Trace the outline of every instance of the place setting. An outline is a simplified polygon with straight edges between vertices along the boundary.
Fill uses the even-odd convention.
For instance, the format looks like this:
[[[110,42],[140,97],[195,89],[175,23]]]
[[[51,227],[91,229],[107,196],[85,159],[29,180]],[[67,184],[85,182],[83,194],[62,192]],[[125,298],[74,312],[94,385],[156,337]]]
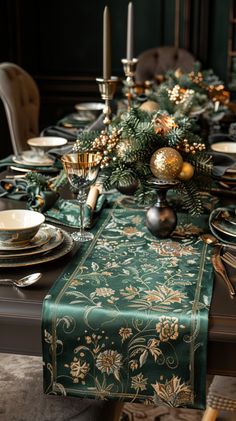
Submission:
[[[30,149],[22,152],[21,154],[12,156],[12,162],[14,170],[35,170],[45,172],[58,172],[57,164],[55,155],[49,151],[56,149],[56,150],[60,149],[65,146],[68,142],[66,138],[59,137],[53,136],[41,136],[33,138],[27,140],[27,144],[29,145]]]
[[[73,250],[74,242],[71,236],[64,230],[45,223],[45,215],[31,210],[15,209],[14,210],[0,211],[0,267],[17,267],[26,266],[49,262],[61,257]]]
[[[82,128],[82,129],[86,127],[86,129],[99,117],[103,110],[104,106],[105,105],[101,102],[86,102],[82,103],[79,103],[75,104],[74,109],[75,107],[75,112],[65,117],[58,122],[59,126],[63,126],[64,128],[71,129],[78,129]]]

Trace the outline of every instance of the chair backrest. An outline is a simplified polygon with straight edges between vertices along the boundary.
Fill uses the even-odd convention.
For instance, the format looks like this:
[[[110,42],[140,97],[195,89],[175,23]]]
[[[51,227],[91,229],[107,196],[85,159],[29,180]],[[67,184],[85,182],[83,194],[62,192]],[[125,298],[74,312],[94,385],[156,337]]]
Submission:
[[[143,83],[148,80],[155,80],[156,75],[163,75],[166,71],[170,70],[174,70],[179,68],[185,72],[189,72],[193,70],[194,64],[196,60],[192,54],[186,50],[180,48],[178,49],[174,47],[165,46],[149,49],[141,53],[138,57],[138,61],[137,65],[135,78],[137,83]]]
[[[40,97],[38,88],[35,81],[33,79],[27,72],[17,65],[13,63],[4,62],[0,64],[0,97],[3,103],[6,113],[11,138],[12,146],[14,154],[18,154],[27,148],[26,140],[39,135],[39,117]]]

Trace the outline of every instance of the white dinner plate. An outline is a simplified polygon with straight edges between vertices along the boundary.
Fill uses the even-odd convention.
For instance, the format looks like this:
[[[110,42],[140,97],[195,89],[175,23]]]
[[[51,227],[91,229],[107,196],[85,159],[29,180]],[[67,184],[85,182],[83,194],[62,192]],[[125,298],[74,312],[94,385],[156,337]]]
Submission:
[[[45,224],[43,228],[44,230],[48,231],[49,237],[49,241],[38,247],[27,249],[23,249],[11,251],[0,251],[0,262],[1,260],[2,259],[10,259],[14,258],[17,259],[28,256],[31,256],[48,252],[54,248],[58,247],[63,241],[64,237],[62,232],[61,229],[47,224]]]
[[[61,257],[67,254],[73,249],[74,245],[74,241],[69,233],[61,229],[64,238],[62,243],[57,247],[46,253],[38,255],[22,257],[16,260],[15,258],[11,259],[0,259],[0,267],[11,267],[9,268],[17,267],[21,267],[28,266],[45,263],[52,261]]]
[[[211,147],[212,150],[217,152],[232,153],[236,154],[236,142],[219,142],[212,144]]]

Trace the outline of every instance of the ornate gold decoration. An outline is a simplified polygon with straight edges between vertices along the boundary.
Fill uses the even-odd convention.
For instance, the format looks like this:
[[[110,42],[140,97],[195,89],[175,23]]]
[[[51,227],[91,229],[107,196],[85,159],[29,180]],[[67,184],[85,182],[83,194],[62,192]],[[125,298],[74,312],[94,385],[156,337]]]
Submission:
[[[189,77],[192,82],[200,86],[203,86],[203,76],[201,72],[194,73],[196,72],[193,71],[189,73]]]
[[[183,181],[187,181],[191,179],[193,177],[194,173],[194,167],[188,162],[183,162],[183,165],[181,171],[178,176],[178,179]]]
[[[182,151],[186,153],[191,153],[193,156],[196,152],[200,152],[205,150],[206,148],[205,144],[203,143],[194,142],[193,144],[190,144],[187,139],[183,139],[183,140],[180,144],[176,146],[176,149]]]
[[[208,95],[210,99],[214,102],[218,102],[222,104],[228,104],[230,99],[230,96],[228,91],[226,91],[223,84],[219,84],[221,85],[213,86],[215,85],[210,85],[208,88]]]
[[[181,155],[176,149],[168,147],[163,147],[154,152],[151,158],[150,163],[150,168],[154,176],[162,180],[171,180],[176,179],[181,171],[183,164],[183,160]]]
[[[176,104],[181,104],[187,101],[193,94],[194,96],[194,91],[195,90],[182,88],[177,84],[173,88],[168,90],[168,95],[170,100]]]
[[[164,115],[159,115],[155,117],[154,117],[152,121],[154,125],[154,129],[155,133],[163,135],[167,134],[171,129],[179,127],[178,126],[173,117],[172,117],[167,114],[162,114]]]
[[[122,129],[113,128],[111,133],[109,133],[104,130],[102,130],[99,136],[95,138],[92,144],[92,150],[95,150],[101,152],[102,156],[101,164],[100,167],[103,168],[109,165],[110,160],[116,160],[116,157],[111,157],[111,154],[114,149],[119,141],[121,135]]]

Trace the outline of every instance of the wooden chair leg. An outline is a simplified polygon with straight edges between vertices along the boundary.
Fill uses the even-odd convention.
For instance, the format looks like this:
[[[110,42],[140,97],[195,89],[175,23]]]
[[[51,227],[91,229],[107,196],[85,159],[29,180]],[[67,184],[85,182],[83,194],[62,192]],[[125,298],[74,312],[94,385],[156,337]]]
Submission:
[[[220,412],[220,411],[217,410],[210,407],[207,407],[205,411],[203,416],[202,421],[215,421],[217,418]]]

